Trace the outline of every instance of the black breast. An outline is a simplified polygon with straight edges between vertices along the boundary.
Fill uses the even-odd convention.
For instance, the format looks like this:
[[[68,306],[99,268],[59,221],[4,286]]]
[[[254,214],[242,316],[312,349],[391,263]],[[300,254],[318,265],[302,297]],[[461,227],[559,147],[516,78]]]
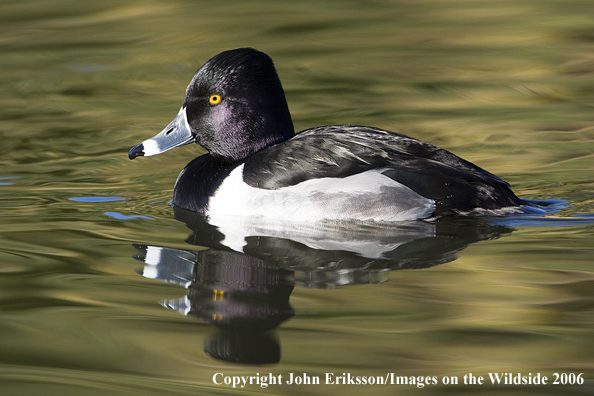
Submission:
[[[179,176],[174,189],[173,198],[173,205],[204,214],[207,208],[209,198],[213,195],[222,182],[239,163],[229,164],[224,163],[214,158],[209,153],[196,158],[187,165]]]

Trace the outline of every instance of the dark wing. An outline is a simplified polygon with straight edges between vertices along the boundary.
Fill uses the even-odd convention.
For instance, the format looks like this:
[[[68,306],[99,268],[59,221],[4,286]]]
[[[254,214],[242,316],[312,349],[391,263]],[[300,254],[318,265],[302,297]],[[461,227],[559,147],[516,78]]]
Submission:
[[[305,130],[291,139],[260,152],[245,160],[244,181],[252,186],[267,189],[276,189],[297,184],[310,179],[328,177],[344,177],[376,168],[386,168],[383,174],[423,195],[436,201],[438,215],[467,211],[477,208],[492,209],[522,205],[523,201],[515,196],[505,181],[475,165],[445,150],[405,135],[370,127],[354,126],[325,126]]]

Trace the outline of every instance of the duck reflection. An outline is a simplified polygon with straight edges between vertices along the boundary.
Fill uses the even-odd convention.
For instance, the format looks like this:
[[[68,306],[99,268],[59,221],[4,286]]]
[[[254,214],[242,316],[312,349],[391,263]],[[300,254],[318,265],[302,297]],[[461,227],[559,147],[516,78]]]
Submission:
[[[135,258],[144,262],[143,276],[183,286],[189,290],[184,298],[163,302],[165,307],[213,324],[218,331],[203,343],[203,349],[207,355],[218,359],[247,364],[275,363],[280,361],[280,345],[273,330],[295,314],[288,301],[294,286],[324,288],[384,282],[388,270],[425,268],[455,260],[456,253],[472,243],[493,238],[512,231],[509,227],[491,224],[483,218],[445,218],[433,223],[420,221],[387,226],[360,224],[321,223],[309,226],[231,218],[206,219],[197,213],[175,208],[175,218],[185,223],[194,232],[185,242],[199,246],[201,250],[182,250],[156,246],[134,245],[140,254]]]
[[[163,303],[166,308],[172,309],[186,315],[195,317],[215,325],[220,331],[203,344],[204,351],[210,356],[229,361],[253,364],[278,362],[280,358],[280,346],[270,332],[295,314],[289,304],[289,298],[293,288],[292,271],[267,264],[260,259],[232,251],[214,250],[188,251],[150,246],[135,246],[146,265],[142,272],[143,276],[181,285],[188,289],[188,295],[178,300],[170,300]]]

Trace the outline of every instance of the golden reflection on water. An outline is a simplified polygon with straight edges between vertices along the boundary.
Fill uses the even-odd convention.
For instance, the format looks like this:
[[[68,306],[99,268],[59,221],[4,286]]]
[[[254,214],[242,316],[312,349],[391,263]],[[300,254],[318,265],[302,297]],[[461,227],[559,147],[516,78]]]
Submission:
[[[460,252],[457,261],[427,269],[388,272],[386,283],[343,287],[331,290],[296,287],[289,301],[296,314],[276,331],[283,355],[278,365],[242,366],[214,360],[205,355],[201,345],[213,332],[211,325],[162,308],[158,302],[183,296],[185,289],[140,277],[132,243],[188,249],[188,231],[167,205],[178,170],[203,149],[189,146],[140,163],[126,160],[128,148],[160,130],[176,113],[191,75],[203,62],[222,50],[250,45],[272,55],[284,85],[297,130],[324,124],[364,124],[404,132],[452,151],[509,180],[521,197],[568,200],[571,204],[557,216],[591,213],[594,206],[592,100],[594,65],[590,1],[483,2],[411,1],[260,2],[113,1],[101,2],[19,1],[0,4],[0,132],[3,138],[0,178],[9,184],[0,185],[0,335],[0,394],[88,395],[262,393],[303,394],[361,394],[361,388],[350,386],[271,387],[234,390],[214,385],[211,376],[218,371],[233,375],[346,372],[372,376],[392,372],[408,375],[462,376],[468,372],[583,372],[592,379],[593,319],[592,225],[522,227],[497,239],[478,242]],[[365,394],[408,392],[499,394],[500,387],[436,387],[430,388],[365,387]],[[587,394],[589,387],[513,388],[514,393]],[[69,200],[78,197],[125,197],[123,201],[89,203]],[[110,214],[145,217],[123,220]]]

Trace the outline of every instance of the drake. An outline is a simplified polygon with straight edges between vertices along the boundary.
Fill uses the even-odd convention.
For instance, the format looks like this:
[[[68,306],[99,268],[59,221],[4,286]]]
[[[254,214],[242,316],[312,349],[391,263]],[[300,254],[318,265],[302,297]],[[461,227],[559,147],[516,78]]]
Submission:
[[[516,196],[506,181],[445,150],[405,135],[371,127],[350,125],[315,127],[296,134],[280,80],[270,56],[250,48],[241,48],[220,53],[205,63],[195,74],[187,88],[180,111],[173,121],[158,134],[134,147],[129,151],[129,158],[155,155],[181,145],[196,143],[208,150],[208,154],[197,157],[182,170],[174,187],[173,205],[209,216],[226,215],[254,216],[291,221],[345,220],[386,222],[434,218],[456,214],[481,214],[498,215],[522,211],[529,204]]]

